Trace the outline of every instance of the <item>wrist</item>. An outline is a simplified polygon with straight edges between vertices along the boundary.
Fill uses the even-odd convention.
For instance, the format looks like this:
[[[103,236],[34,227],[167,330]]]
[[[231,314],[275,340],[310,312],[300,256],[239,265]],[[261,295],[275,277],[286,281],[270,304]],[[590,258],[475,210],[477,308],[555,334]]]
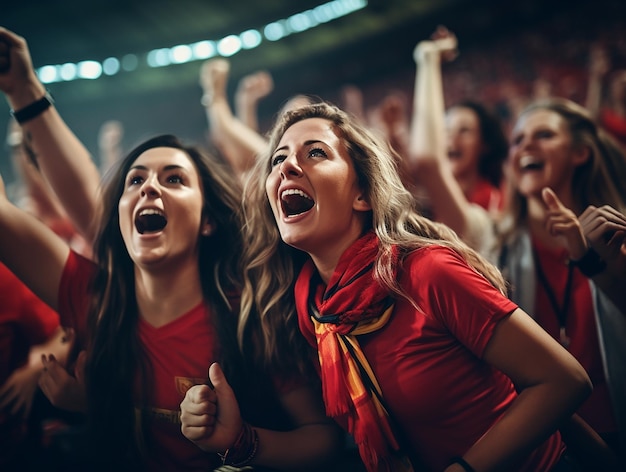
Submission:
[[[250,464],[256,455],[258,448],[259,439],[256,430],[252,426],[245,422],[243,422],[239,434],[232,445],[223,453],[218,453],[223,465],[228,465],[236,467],[240,467]]]
[[[14,110],[18,110],[41,98],[46,92],[45,86],[35,77],[31,79],[26,79],[19,86],[7,93],[7,100],[10,107]]]
[[[606,269],[606,263],[593,248],[589,247],[586,252],[581,258],[574,260],[570,260],[570,263],[579,269],[585,276],[590,278],[602,272]]]
[[[38,117],[55,103],[49,91],[45,90],[43,95],[20,108],[15,108],[11,110],[11,114],[16,121],[21,125]]]

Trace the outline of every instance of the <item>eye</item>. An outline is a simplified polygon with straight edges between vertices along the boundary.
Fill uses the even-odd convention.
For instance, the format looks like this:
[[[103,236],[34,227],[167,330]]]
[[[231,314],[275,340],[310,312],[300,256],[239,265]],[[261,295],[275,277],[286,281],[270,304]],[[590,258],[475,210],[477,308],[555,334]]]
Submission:
[[[536,137],[540,139],[544,139],[552,137],[554,134],[552,131],[548,130],[541,130],[536,133]]]
[[[141,184],[143,181],[143,177],[139,175],[130,175],[128,179],[128,184],[129,186]]]
[[[286,157],[285,155],[277,155],[272,158],[271,163],[272,167],[274,167],[278,165],[284,161]]]
[[[314,148],[309,151],[309,157],[327,157],[327,155],[325,151],[320,148]]]
[[[167,177],[167,181],[168,183],[177,184],[181,184],[183,183],[183,179],[181,175],[175,174],[173,174]]]

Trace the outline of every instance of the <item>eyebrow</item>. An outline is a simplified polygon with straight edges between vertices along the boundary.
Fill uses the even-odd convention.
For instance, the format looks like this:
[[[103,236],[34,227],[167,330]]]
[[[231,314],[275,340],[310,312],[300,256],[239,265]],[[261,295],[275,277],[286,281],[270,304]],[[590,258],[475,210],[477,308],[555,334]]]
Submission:
[[[186,170],[183,166],[177,165],[171,164],[173,165],[168,165],[163,168],[164,171],[175,170],[175,169]],[[134,165],[129,168],[129,171],[134,170],[149,170],[147,166],[141,165]]]
[[[308,140],[303,143],[303,145],[310,145],[314,144],[319,143],[326,145],[326,143],[320,140],[316,139],[312,140]],[[274,150],[272,154],[272,155],[279,151],[289,148],[288,147],[286,144],[285,146],[283,146]]]

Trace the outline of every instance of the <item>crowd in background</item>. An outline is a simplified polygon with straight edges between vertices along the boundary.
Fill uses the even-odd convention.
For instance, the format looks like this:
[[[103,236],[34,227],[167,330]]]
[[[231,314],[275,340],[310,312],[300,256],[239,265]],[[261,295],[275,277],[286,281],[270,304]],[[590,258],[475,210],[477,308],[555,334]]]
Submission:
[[[415,38],[416,81],[401,77],[368,84],[359,89],[352,84],[345,84],[328,97],[301,95],[283,98],[283,108],[264,120],[258,111],[264,97],[281,92],[273,87],[271,73],[260,70],[241,79],[233,96],[228,96],[229,62],[223,59],[211,60],[202,65],[199,75],[202,97],[198,106],[203,107],[207,119],[205,140],[197,145],[209,150],[229,164],[241,181],[249,184],[247,177],[250,169],[270,183],[274,167],[287,174],[300,172],[287,156],[272,157],[270,169],[256,161],[267,156],[268,144],[276,146],[286,140],[285,149],[292,145],[287,137],[304,122],[321,118],[346,127],[343,131],[350,137],[352,128],[344,123],[342,112],[316,105],[316,101],[327,99],[348,113],[356,128],[363,126],[386,141],[394,151],[403,183],[419,204],[420,217],[404,223],[423,239],[410,244],[403,234],[386,235],[405,250],[418,248],[426,240],[447,241],[444,246],[453,248],[471,261],[470,266],[489,280],[495,316],[510,314],[513,306],[504,298],[500,301],[494,287],[509,291],[509,298],[538,321],[585,369],[596,389],[590,396],[594,405],[578,408],[583,402],[584,381],[574,382],[576,368],[566,369],[573,391],[579,387],[578,400],[568,397],[572,406],[593,430],[562,426],[561,433],[566,444],[578,453],[573,470],[592,470],[603,461],[612,465],[613,456],[607,459],[607,449],[624,461],[624,412],[618,396],[624,392],[624,362],[614,344],[621,341],[606,334],[622,335],[626,308],[620,283],[626,278],[624,231],[626,227],[626,48],[626,38],[619,20],[607,25],[590,24],[585,31],[557,21],[542,28],[489,44],[474,43],[466,48],[462,39],[442,27],[430,38]],[[43,348],[43,368],[52,369],[61,361],[74,377],[81,377],[80,367],[84,361],[76,351],[68,355],[69,346],[74,344],[74,331],[63,331],[58,316],[41,308],[41,320],[16,327],[14,319],[7,316],[6,346],[13,347],[12,329],[22,344],[17,359],[10,357],[13,370],[28,378],[29,393],[25,396],[15,393],[14,382],[0,390],[0,404],[6,409],[17,403],[38,402],[35,412],[43,423],[26,425],[7,421],[5,438],[18,431],[20,436],[45,445],[51,460],[68,453],[62,447],[82,447],[73,436],[84,426],[77,415],[60,412],[34,391],[36,381],[44,389],[39,363]],[[269,302],[268,314],[279,308],[296,310],[306,340],[323,352],[318,324],[306,328],[307,312],[297,292],[322,283],[315,274],[318,269],[325,283],[329,280],[320,267],[320,249],[312,243],[292,245],[317,263],[301,264],[302,259],[279,244],[283,230],[277,217],[278,229],[258,223],[263,215],[249,208],[247,232],[264,227],[274,238],[243,232],[243,257],[248,263],[246,275],[247,288],[258,282],[260,300],[272,287],[286,295],[298,271],[302,267],[293,301]],[[78,260],[94,258],[89,241],[94,235],[84,231],[88,215],[61,195],[62,204],[47,185],[58,185],[45,165],[40,170],[27,141],[13,125],[6,133],[19,181],[7,183],[7,193],[13,202],[45,223],[63,239]],[[475,181],[448,164],[456,152],[448,142],[454,128],[449,122],[454,110],[469,109],[482,119],[482,109],[502,126],[499,147],[507,146],[496,159],[502,170],[495,179],[484,174],[474,177],[490,195],[483,202],[474,191]],[[124,124],[121,120],[103,123],[98,139],[99,153],[92,158],[99,168],[95,174],[107,175],[117,169],[119,161],[129,168],[133,159],[124,159]],[[534,189],[523,172],[524,167],[550,167],[529,151],[540,142],[530,143],[540,133],[549,132],[558,137],[563,136],[575,143],[565,151],[542,151],[541,157],[558,155],[565,164],[555,168],[544,183],[546,188]],[[225,449],[208,435],[197,434],[193,428],[206,426],[198,421],[208,388],[198,386],[185,400],[182,420],[189,432],[184,434],[204,450]],[[521,384],[529,380],[541,383],[543,374],[522,363],[497,362],[504,349],[500,344],[495,352],[484,351],[485,346],[472,345],[472,349]],[[447,452],[437,450],[438,443],[414,457],[410,446],[428,441],[426,432],[402,422],[400,429],[408,433],[408,456],[415,466],[424,458],[437,465]],[[384,454],[385,448],[370,450],[363,443],[363,431],[372,432],[372,423],[359,428],[351,424],[346,429],[364,458]],[[254,458],[259,441],[257,429],[249,429],[245,420],[242,432],[236,441],[248,441],[242,464]],[[385,367],[377,356],[376,344],[365,344],[364,350],[384,387],[390,388],[391,381],[381,373]],[[362,233],[375,224],[358,220],[359,238],[347,251],[367,251],[372,238],[385,238],[373,232],[361,240]],[[457,458],[445,470],[472,470],[467,462],[491,465],[479,451],[464,458]],[[529,464],[555,463],[558,438],[549,436],[554,443],[529,459]],[[256,182],[258,189],[245,187],[244,206],[260,203],[258,190],[265,192],[265,184]],[[559,304],[565,312],[569,304],[572,316],[545,323],[549,305],[559,314]],[[253,317],[258,299],[246,291],[244,284],[241,303]],[[358,211],[372,211],[375,218],[391,218],[380,203],[369,201],[377,196],[368,195],[368,203],[378,207]],[[164,145],[159,141],[135,149],[137,159],[154,147]],[[284,463],[274,458],[272,447],[260,455],[272,465]],[[273,269],[284,286],[267,282],[269,268]],[[482,148],[496,148],[496,139],[488,141],[482,128]],[[262,248],[269,248],[262,261],[268,268],[259,270],[257,266]],[[400,452],[405,452],[407,438],[392,435],[391,443],[400,438]],[[2,283],[23,289],[19,282],[7,275]],[[337,372],[328,373],[323,362],[318,367],[325,381]],[[463,277],[457,280],[459,291],[466,280],[478,283],[463,271]],[[401,455],[390,460],[393,470],[406,470],[392,461],[407,459]],[[578,154],[580,141],[592,150],[583,156]],[[273,433],[262,432],[262,440],[273,445]],[[214,371],[208,377],[221,383],[223,374]],[[473,132],[471,122],[459,125],[463,132]],[[187,149],[181,145],[165,139],[166,147]],[[377,310],[385,311],[390,307],[377,298]],[[403,279],[399,291],[414,289]],[[490,272],[491,262],[503,272],[496,275]],[[322,384],[325,401],[333,397]],[[464,447],[475,444],[467,438],[457,438],[458,442],[469,441]],[[333,430],[320,430],[314,434],[335,434]],[[513,391],[505,395],[507,405],[512,401]],[[220,386],[217,400],[211,399],[209,403],[223,400]],[[570,266],[561,264],[562,259],[574,261]],[[430,222],[444,222],[446,230]],[[482,329],[493,329],[489,319]],[[0,381],[12,377],[8,370]],[[30,407],[20,407],[27,417]],[[363,460],[368,470],[373,470],[370,462]],[[33,461],[32,467],[41,467],[40,461]],[[49,400],[55,395],[43,390]],[[47,154],[41,147],[34,153]],[[302,458],[313,453],[305,449]],[[267,214],[280,210],[267,208]],[[322,455],[329,452],[320,445]],[[358,252],[349,253],[358,260]],[[58,441],[50,449],[50,440]],[[571,324],[574,317],[582,322]],[[400,191],[398,198],[407,197]],[[455,231],[450,236],[447,227]],[[375,184],[368,182],[370,191]],[[280,116],[284,121],[274,122]]]

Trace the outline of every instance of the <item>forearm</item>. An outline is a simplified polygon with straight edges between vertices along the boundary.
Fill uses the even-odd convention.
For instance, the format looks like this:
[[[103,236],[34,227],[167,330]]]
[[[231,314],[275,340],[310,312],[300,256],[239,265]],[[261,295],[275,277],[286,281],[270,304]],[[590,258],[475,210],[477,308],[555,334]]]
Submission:
[[[411,133],[409,148],[412,160],[416,160],[421,155],[433,156],[439,159],[445,159],[445,109],[443,95],[443,89],[441,73],[440,53],[430,41],[418,45],[415,52],[417,68],[416,72]]]
[[[259,439],[258,451],[252,463],[282,470],[304,470],[317,468],[326,464],[338,453],[342,445],[340,429],[332,422],[306,425],[294,430],[286,432],[281,432],[262,429],[257,428]]]
[[[504,470],[509,470],[511,465],[517,463],[550,436],[569,417],[588,394],[589,390],[583,382],[554,379],[553,381],[524,389],[500,420],[471,447],[462,457],[478,472]]]
[[[62,119],[53,105],[37,116],[21,124],[26,141],[35,153],[39,167],[44,177],[49,183],[77,228],[88,240],[92,241],[94,233],[92,219],[97,209],[97,191],[100,178],[99,172],[87,150]],[[7,97],[10,105],[14,110],[18,110],[41,98],[45,93],[44,86],[38,82],[26,85]]]
[[[235,110],[237,118],[245,125],[254,131],[258,131],[259,127],[257,116],[257,102],[249,97],[245,92],[238,91],[235,96]]]
[[[211,129],[211,135],[219,149],[237,174],[241,175],[252,167],[258,154],[265,151],[267,143],[262,136],[233,116],[230,107],[225,98],[215,97],[213,101],[206,109],[207,116]]]

